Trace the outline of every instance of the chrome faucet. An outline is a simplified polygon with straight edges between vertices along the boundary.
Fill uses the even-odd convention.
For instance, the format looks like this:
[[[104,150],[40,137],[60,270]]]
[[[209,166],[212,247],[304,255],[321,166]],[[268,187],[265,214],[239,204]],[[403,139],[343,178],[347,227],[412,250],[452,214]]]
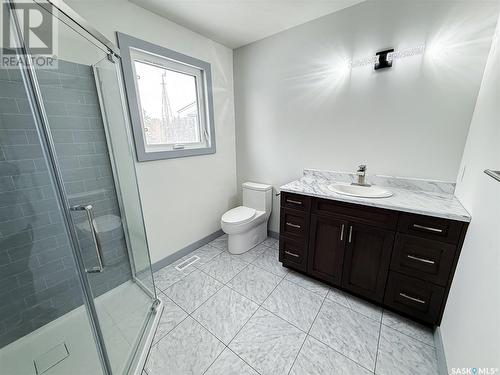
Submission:
[[[358,181],[356,182],[351,183],[352,185],[365,186],[371,186],[371,185],[366,183],[365,181],[366,173],[367,168],[366,165],[359,165],[356,174],[358,177]]]

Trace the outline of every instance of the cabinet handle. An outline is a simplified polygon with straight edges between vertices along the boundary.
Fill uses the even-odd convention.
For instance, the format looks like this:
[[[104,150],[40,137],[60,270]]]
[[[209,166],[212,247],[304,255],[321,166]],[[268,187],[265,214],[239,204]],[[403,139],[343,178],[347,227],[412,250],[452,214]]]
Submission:
[[[303,202],[290,199],[287,199],[286,202],[289,203],[300,205],[302,205],[302,203]]]
[[[302,227],[299,225],[288,222],[286,222],[286,225],[294,228],[300,229]]]
[[[413,226],[414,228],[423,230],[436,233],[443,233],[443,229],[436,228],[430,227],[425,226],[417,224],[413,224]]]
[[[399,293],[400,296],[407,299],[412,301],[415,302],[422,304],[426,304],[426,301],[413,297],[410,296],[404,293]]]
[[[435,261],[411,255],[410,256],[408,253],[407,258],[421,262],[431,264],[435,264]]]
[[[343,223],[341,229],[340,241],[343,241],[344,233],[345,226]]]
[[[353,228],[351,224],[349,232],[349,237],[348,242],[351,243],[352,241],[352,234]]]
[[[299,255],[297,254],[286,251],[284,251],[285,254],[298,258],[299,258]]]

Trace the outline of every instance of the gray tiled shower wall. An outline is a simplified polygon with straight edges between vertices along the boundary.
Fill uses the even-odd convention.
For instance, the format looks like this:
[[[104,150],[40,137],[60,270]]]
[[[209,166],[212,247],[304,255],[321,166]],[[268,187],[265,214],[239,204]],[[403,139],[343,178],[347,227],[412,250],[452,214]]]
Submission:
[[[16,70],[0,70],[0,348],[78,307],[83,301],[71,250],[47,169],[20,73]],[[65,186],[71,204],[93,204],[104,254],[105,272],[88,276],[96,297],[132,278],[122,229],[119,225],[119,211],[93,74],[90,66],[60,61],[58,71],[39,71],[38,76]],[[86,265],[90,267],[96,265],[95,249],[90,237],[89,227],[84,213],[74,213],[79,239]],[[99,228],[100,220],[118,225]]]

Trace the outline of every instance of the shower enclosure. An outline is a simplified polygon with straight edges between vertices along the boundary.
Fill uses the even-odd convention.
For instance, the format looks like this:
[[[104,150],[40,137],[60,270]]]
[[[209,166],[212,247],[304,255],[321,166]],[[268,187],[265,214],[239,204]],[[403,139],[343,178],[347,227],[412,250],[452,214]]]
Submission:
[[[9,17],[11,37],[17,48],[14,56],[23,63],[16,68],[0,67],[0,374],[124,374],[140,372],[162,308],[161,302],[156,298],[135,171],[135,160],[121,80],[119,54],[111,43],[91,28],[63,3],[35,2],[27,5],[49,18],[56,25],[55,42],[58,46],[56,66],[36,66],[37,51],[26,42],[18,12],[19,2],[11,1],[2,9]]]

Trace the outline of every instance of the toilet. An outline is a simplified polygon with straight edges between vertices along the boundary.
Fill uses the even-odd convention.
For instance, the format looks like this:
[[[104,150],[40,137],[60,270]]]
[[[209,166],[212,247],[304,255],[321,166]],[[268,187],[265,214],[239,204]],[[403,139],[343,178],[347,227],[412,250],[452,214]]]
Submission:
[[[271,213],[272,207],[272,186],[270,185],[252,182],[246,182],[242,184],[243,196],[243,205],[234,208],[226,212],[221,219],[221,228],[228,236],[228,251],[233,254],[241,254],[247,251],[263,241],[267,238],[267,223]]]

